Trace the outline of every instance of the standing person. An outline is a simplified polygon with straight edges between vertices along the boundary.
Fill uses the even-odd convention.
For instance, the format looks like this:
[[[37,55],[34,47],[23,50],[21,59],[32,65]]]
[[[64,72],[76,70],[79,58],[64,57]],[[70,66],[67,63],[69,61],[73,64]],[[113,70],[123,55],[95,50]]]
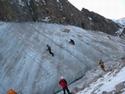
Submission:
[[[98,62],[99,65],[104,72],[106,72],[104,63],[101,58]]]
[[[66,90],[68,94],[71,94],[68,88],[68,85],[66,79],[65,80],[63,76],[61,76],[60,79],[59,84],[60,86],[63,90],[64,94],[66,94]]]

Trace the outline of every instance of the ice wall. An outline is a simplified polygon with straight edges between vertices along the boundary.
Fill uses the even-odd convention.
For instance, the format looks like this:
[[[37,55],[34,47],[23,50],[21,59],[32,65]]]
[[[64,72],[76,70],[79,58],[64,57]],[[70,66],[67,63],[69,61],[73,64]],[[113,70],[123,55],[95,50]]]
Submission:
[[[110,60],[114,60],[120,58],[125,55],[124,53],[125,43],[122,39],[115,37],[102,33],[87,31],[77,27],[71,26],[67,26],[54,24],[38,23],[8,23],[0,22],[0,94],[6,94],[6,92],[9,88],[13,88],[20,94],[53,94],[58,88],[58,82],[60,75],[62,75],[67,78],[69,82],[71,82],[76,79],[83,75],[88,70],[96,66],[96,61],[101,58],[105,61]],[[54,57],[51,56],[47,50],[47,49],[46,45],[49,44],[54,54]],[[72,39],[75,41],[75,45],[73,45],[69,43],[70,39]]]

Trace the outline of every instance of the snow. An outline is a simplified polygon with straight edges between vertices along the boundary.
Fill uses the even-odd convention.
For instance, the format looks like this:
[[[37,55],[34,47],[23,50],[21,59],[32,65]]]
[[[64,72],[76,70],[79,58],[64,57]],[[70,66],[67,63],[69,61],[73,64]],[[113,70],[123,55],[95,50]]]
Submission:
[[[121,82],[125,81],[125,68],[123,68],[116,76],[111,78],[110,76],[111,81],[110,82],[106,82],[110,79],[108,78],[110,77],[107,77],[107,75],[103,78],[107,78],[109,79],[107,79],[104,81],[105,86],[101,86],[103,87],[99,88],[103,91],[110,91],[114,89],[115,87],[114,86]]]
[[[61,1],[57,0],[58,3]]]
[[[42,21],[47,22],[49,22],[51,20],[50,17],[44,17],[46,18],[42,19]]]
[[[46,1],[44,0],[42,0],[44,6],[45,4],[46,6]]]
[[[114,32],[118,35],[116,36],[120,36],[122,33],[124,29],[125,28],[121,28],[116,32]]]
[[[59,5],[60,11],[64,10],[63,9],[63,5],[61,1],[59,0],[57,0],[57,1]]]
[[[125,27],[125,18],[122,18],[117,20],[112,20],[120,26],[120,27],[118,31],[115,33],[122,38],[125,38],[123,31]]]
[[[125,42],[121,39],[117,37],[111,36],[111,39],[108,38],[109,35],[102,33],[92,31],[88,31],[80,28],[79,27],[63,25],[54,24],[40,23],[10,23],[0,22],[0,94],[6,94],[6,91],[10,88],[14,88],[18,93],[27,94],[52,94],[58,90],[59,90],[58,83],[58,81],[61,75],[62,75],[66,78],[69,83],[84,75],[86,71],[87,71],[96,66],[96,61],[101,58],[105,61],[112,60],[116,60],[124,56],[125,46]],[[46,49],[47,49],[46,45],[49,44],[51,47],[55,55],[53,58]],[[72,39],[75,41],[75,45],[68,44],[70,39]],[[66,29],[68,29],[71,31],[67,32],[62,32]]]
[[[23,6],[21,7],[25,6],[24,2],[22,0],[18,0],[20,6]]]
[[[97,80],[97,81],[92,83],[91,85],[90,83],[90,86],[86,88],[82,91],[81,91],[78,93],[76,94],[94,94],[92,93],[97,94],[102,94],[103,91],[109,92],[115,90],[115,86],[120,83],[124,81],[125,81],[125,67],[121,69],[119,73],[118,71],[118,74],[116,69],[113,73],[110,72],[105,75]],[[125,92],[123,93],[124,94]]]
[[[92,18],[90,17],[87,18],[90,20],[92,20]]]
[[[40,1],[41,0],[36,0],[34,1],[39,3]]]
[[[115,21],[115,22],[125,26],[125,18],[122,18]]]

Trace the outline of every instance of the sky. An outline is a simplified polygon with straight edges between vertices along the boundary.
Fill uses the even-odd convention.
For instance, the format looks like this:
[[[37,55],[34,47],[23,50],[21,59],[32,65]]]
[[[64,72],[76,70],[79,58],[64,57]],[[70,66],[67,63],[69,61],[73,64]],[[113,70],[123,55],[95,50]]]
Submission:
[[[125,17],[125,0],[67,0],[80,10],[83,8],[85,8],[89,10],[89,11],[93,11],[107,18],[112,19],[119,19]]]

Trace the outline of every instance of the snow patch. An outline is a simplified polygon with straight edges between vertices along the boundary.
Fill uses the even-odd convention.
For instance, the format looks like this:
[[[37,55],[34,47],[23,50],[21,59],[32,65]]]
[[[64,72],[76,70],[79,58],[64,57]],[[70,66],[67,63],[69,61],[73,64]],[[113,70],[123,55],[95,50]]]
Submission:
[[[24,7],[25,5],[23,1],[22,0],[18,0],[20,6]]]
[[[35,2],[39,3],[41,1],[39,0],[35,0]]]
[[[46,18],[42,19],[42,21],[47,22],[49,22],[51,20],[50,17],[44,17]]]
[[[125,81],[125,67],[121,69],[120,72],[117,73],[118,70],[113,71],[115,72],[110,72],[105,75],[97,80],[97,81],[92,83],[91,85],[90,83],[90,86],[86,88],[82,91],[81,91],[78,93],[76,94],[102,94],[105,90],[105,92],[109,92],[115,90],[115,86],[119,84],[120,83]]]
[[[45,5],[47,4],[45,0],[42,0],[44,6]]]
[[[90,20],[92,20],[92,18],[90,17],[87,18]]]
[[[60,1],[61,0],[57,0],[58,4]]]
[[[120,23],[120,24],[125,26],[125,18],[122,18],[117,20],[114,22]]]

